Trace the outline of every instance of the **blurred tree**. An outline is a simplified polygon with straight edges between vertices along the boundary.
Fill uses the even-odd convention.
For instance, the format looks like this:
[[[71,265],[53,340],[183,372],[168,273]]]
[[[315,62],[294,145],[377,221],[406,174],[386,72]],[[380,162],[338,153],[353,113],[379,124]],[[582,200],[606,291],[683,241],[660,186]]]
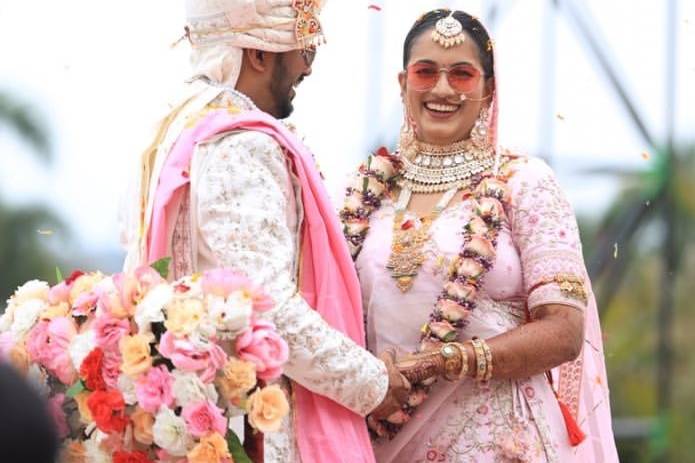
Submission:
[[[695,428],[695,403],[691,392],[695,384],[695,360],[689,354],[695,347],[695,342],[688,328],[695,325],[695,314],[690,308],[690,302],[695,294],[691,281],[695,281],[695,235],[692,231],[695,221],[695,186],[691,179],[695,177],[695,145],[674,150],[679,156],[668,157],[663,153],[652,154],[649,169],[639,172],[604,172],[622,177],[624,189],[599,224],[581,221],[586,252],[592,273],[601,311],[609,376],[613,416],[636,418],[649,428],[646,438],[638,436],[619,438],[618,443],[622,461],[638,462],[665,461],[690,461],[695,450],[695,444],[687,430]],[[671,338],[673,369],[668,380],[671,405],[664,410],[659,404],[659,394],[663,387],[663,352],[659,347],[658,325],[661,314],[659,306],[664,291],[673,291],[674,328]],[[667,226],[662,203],[667,196],[671,198],[673,237],[678,254],[677,272],[667,275],[670,287],[664,287],[664,238]]]
[[[59,263],[57,254],[59,243],[49,243],[49,238],[59,231],[61,236],[65,236],[66,228],[55,214],[43,207],[35,206],[17,208],[8,206],[0,197],[0,298],[6,299],[19,284],[30,279],[39,278],[53,282],[55,273],[54,269]],[[32,152],[42,161],[51,162],[51,148],[48,133],[39,116],[26,104],[6,93],[0,91],[0,126],[6,126],[17,134],[33,148]],[[0,310],[5,310],[2,303]]]

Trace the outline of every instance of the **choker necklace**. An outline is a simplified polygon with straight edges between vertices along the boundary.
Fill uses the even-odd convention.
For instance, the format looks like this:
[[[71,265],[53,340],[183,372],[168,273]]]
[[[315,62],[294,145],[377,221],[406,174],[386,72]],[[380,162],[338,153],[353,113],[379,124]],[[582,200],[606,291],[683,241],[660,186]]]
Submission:
[[[401,188],[406,188],[415,193],[431,193],[442,192],[455,188],[459,189],[467,187],[473,177],[491,168],[494,163],[494,156],[491,149],[477,147],[468,139],[448,145],[442,146],[415,142],[407,149],[402,152],[400,158],[403,164],[401,171],[401,177],[398,182]]]

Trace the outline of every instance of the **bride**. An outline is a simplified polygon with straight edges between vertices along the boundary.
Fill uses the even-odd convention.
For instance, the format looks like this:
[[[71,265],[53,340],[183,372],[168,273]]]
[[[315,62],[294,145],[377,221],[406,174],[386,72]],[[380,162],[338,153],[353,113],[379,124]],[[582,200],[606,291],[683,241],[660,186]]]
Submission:
[[[405,118],[398,151],[393,155],[381,151],[361,167],[341,214],[359,274],[365,311],[369,350],[376,353],[391,349],[414,353],[398,359],[401,370],[414,383],[408,406],[383,421],[369,418],[378,462],[477,462],[520,461],[545,462],[599,462],[618,461],[611,428],[608,390],[596,306],[583,261],[576,219],[550,168],[541,160],[496,149],[497,102],[492,41],[479,20],[461,11],[433,10],[416,21],[404,41],[403,71],[399,75]]]

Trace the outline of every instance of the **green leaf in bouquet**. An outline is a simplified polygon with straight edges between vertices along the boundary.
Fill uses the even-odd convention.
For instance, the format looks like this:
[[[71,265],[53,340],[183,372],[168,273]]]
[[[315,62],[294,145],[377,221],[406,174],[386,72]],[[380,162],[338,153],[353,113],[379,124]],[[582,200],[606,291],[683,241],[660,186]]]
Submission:
[[[63,280],[64,282],[64,278],[60,269],[57,265],[55,268],[57,284],[62,282]]]
[[[165,257],[158,260],[149,265],[154,269],[165,279],[168,277],[169,272],[169,268],[172,258],[170,257]]]
[[[81,380],[79,380],[73,384],[66,392],[67,397],[72,398],[73,398],[80,393],[86,390],[86,388],[84,384]]]
[[[227,441],[230,452],[235,463],[253,463],[246,453],[240,440],[236,433],[230,429],[227,434]]]

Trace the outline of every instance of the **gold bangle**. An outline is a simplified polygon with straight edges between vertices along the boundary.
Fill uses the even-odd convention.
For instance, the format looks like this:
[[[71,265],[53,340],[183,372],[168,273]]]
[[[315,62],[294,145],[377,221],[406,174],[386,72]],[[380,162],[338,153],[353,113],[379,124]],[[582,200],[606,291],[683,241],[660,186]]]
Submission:
[[[461,364],[461,368],[457,379],[460,381],[464,379],[468,372],[468,354],[464,345],[458,342],[454,344],[460,352]]]
[[[442,346],[440,350],[440,354],[444,359],[444,378],[449,381],[455,380],[457,378],[452,373],[457,369],[457,365],[460,360],[456,354],[457,349],[453,343],[447,343]]]
[[[483,381],[489,381],[492,376],[493,367],[492,358],[492,353],[490,348],[488,344],[485,340],[480,340],[482,348],[483,348],[486,362],[486,372]]]
[[[477,381],[482,382],[486,374],[487,369],[485,353],[483,349],[482,344],[479,339],[475,338],[470,341],[473,347],[475,353],[476,361],[476,375],[475,377]]]

